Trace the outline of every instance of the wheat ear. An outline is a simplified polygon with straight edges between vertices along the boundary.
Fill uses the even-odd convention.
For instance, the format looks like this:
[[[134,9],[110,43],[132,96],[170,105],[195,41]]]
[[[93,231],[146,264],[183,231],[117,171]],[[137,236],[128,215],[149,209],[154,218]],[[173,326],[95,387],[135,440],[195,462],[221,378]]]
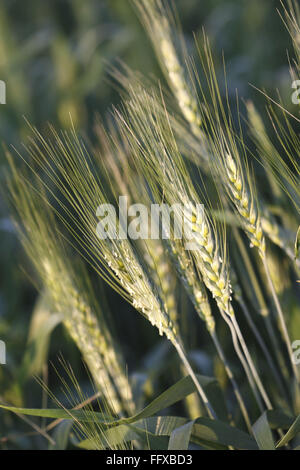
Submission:
[[[174,36],[172,30],[172,26],[174,26],[174,19],[171,12],[164,4],[161,0],[136,0],[135,4],[140,14],[142,20],[152,42],[161,65],[182,113],[196,135],[200,137],[202,133],[200,129],[201,124],[201,120],[196,96],[193,92],[191,86],[179,59],[174,42]]]
[[[114,411],[118,414],[122,413],[123,405],[128,412],[132,412],[133,406],[132,398],[130,392],[122,404],[117,395],[111,378],[108,371],[110,367],[106,359],[114,357],[114,364],[118,366],[116,375],[123,376],[128,391],[130,386],[122,370],[119,357],[115,351],[115,347],[104,320],[100,314],[101,326],[100,330],[98,319],[90,304],[88,291],[82,287],[82,281],[88,274],[78,265],[75,270],[59,233],[55,231],[56,222],[50,208],[43,200],[44,194],[41,187],[38,189],[43,192],[38,196],[29,186],[28,181],[21,178],[10,159],[13,176],[9,186],[18,221],[17,225],[23,245],[36,270],[45,286],[51,296],[54,310],[62,313],[65,326],[81,352],[91,372],[93,379],[103,394],[110,398],[114,406]],[[124,389],[119,389],[122,397]],[[24,168],[22,174],[26,174]],[[82,278],[78,277],[81,272]]]
[[[297,381],[299,382],[300,378],[298,370],[292,359],[293,355],[292,347],[283,312],[272,281],[267,263],[265,241],[261,224],[261,220],[258,212],[253,194],[253,192],[248,190],[244,175],[242,168],[230,153],[225,153],[225,160],[227,180],[227,184],[230,195],[243,221],[244,226],[252,245],[257,247],[259,251],[267,277],[268,282],[281,325],[284,339],[286,344],[294,373]],[[251,175],[248,173],[248,182],[251,181]]]

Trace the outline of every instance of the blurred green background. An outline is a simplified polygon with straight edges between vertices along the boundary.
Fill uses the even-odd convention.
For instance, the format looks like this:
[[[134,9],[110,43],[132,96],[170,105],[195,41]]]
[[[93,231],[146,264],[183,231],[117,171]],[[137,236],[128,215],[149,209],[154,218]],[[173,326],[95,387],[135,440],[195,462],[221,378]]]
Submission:
[[[90,134],[96,111],[104,118],[109,112],[109,106],[119,102],[119,96],[107,73],[107,66],[120,59],[133,68],[148,74],[153,74],[163,79],[149,41],[141,26],[129,0],[25,0],[2,0],[0,6],[0,79],[5,81],[7,89],[6,105],[0,105],[0,139],[3,146],[13,145],[19,149],[29,131],[24,117],[41,130],[50,122],[59,127],[69,127],[71,115],[76,128],[83,133]],[[221,71],[221,51],[225,53],[230,94],[234,94],[237,87],[240,96],[253,99],[259,106],[264,106],[264,98],[248,84],[266,89],[273,97],[278,87],[286,104],[290,107],[291,82],[288,68],[287,51],[291,51],[290,39],[276,9],[281,6],[278,0],[176,0],[175,3],[187,42],[192,53],[193,47],[193,31],[200,34],[203,26],[209,36],[213,47],[219,55],[219,71]],[[0,395],[15,403],[22,403],[24,399],[20,390],[16,389],[14,378],[23,354],[27,338],[30,316],[38,293],[30,280],[31,271],[17,239],[2,192],[0,202],[0,337],[7,342],[7,366],[0,366]],[[21,433],[22,423],[6,413],[4,422],[0,426],[0,442],[6,446],[5,434],[11,431],[12,423],[15,419],[15,434]],[[41,392],[37,385],[30,383],[30,405],[40,406]],[[62,331],[58,330],[52,342],[51,357],[55,358],[58,352],[56,345],[65,344],[61,340]],[[2,147],[0,157],[1,188],[5,192],[4,180],[6,165]],[[155,335],[150,327],[145,328],[146,343],[149,347]],[[132,350],[140,347],[128,331],[128,337],[123,343],[131,344]],[[18,437],[15,446],[26,447],[27,441]],[[79,364],[77,353],[71,344],[67,344]],[[118,304],[116,297],[112,295],[111,308]],[[144,320],[137,320],[135,313],[131,312],[132,318],[144,325]]]

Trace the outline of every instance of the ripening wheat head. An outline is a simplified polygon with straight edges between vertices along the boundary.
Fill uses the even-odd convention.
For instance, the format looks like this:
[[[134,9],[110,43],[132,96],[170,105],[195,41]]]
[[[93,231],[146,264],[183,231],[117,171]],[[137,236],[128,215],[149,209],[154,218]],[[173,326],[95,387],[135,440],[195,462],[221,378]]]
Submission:
[[[186,120],[190,125],[196,135],[201,136],[201,129],[200,131],[201,120],[198,106],[197,97],[190,82],[189,77],[181,63],[178,53],[173,32],[175,28],[175,20],[169,7],[161,0],[135,0],[135,4],[140,14],[142,20],[152,42],[164,73],[177,101],[179,107]],[[184,46],[183,41],[180,46]],[[186,51],[183,51],[184,56]]]
[[[263,257],[265,250],[265,241],[261,224],[261,219],[256,194],[256,189],[247,159],[247,151],[241,129],[235,130],[233,119],[228,97],[223,101],[216,74],[210,46],[208,39],[204,36],[204,49],[201,56],[202,66],[206,82],[202,84],[198,78],[200,96],[203,103],[201,110],[202,116],[202,125],[208,145],[212,170],[216,183],[219,187],[221,192],[225,192],[232,203],[249,238],[252,245],[257,247]]]
[[[13,178],[10,182],[10,190],[15,208],[18,222],[18,229],[22,243],[44,286],[49,293],[53,304],[53,310],[62,314],[64,324],[80,351],[91,372],[93,379],[102,393],[113,405],[113,411],[119,415],[124,408],[129,414],[134,411],[131,388],[125,373],[125,367],[123,363],[116,343],[113,339],[103,314],[98,304],[95,300],[95,295],[87,272],[82,263],[75,262],[63,240],[53,213],[46,199],[42,186],[38,185],[39,195],[30,185],[27,173],[26,179],[19,176],[13,166]],[[121,401],[116,393],[115,388],[117,388]],[[22,175],[26,173],[23,167]]]
[[[139,240],[139,248],[148,265],[152,278],[157,288],[176,329],[179,331],[178,318],[179,313],[176,304],[176,282],[174,270],[171,264],[175,266],[179,279],[183,284],[200,318],[204,321],[210,331],[214,330],[215,325],[208,299],[204,284],[191,256],[184,248],[182,240],[177,240],[171,230],[171,237],[165,240],[153,239]],[[100,146],[106,149],[106,164],[109,168],[110,177],[118,188],[128,197],[130,202],[140,202],[149,207],[153,201],[143,179],[136,168],[126,141],[114,129],[110,136],[97,126],[97,133]],[[164,113],[162,104],[157,110],[160,114]],[[130,83],[134,83],[134,76],[130,75],[133,79]]]
[[[137,94],[133,92],[130,100],[125,103],[126,109],[126,117],[124,118],[119,114],[120,125],[130,144],[132,153],[141,169],[141,174],[145,174],[149,185],[157,203],[164,202],[169,204],[169,206],[180,205],[179,209],[175,208],[175,218],[179,219],[183,217],[191,229],[193,241],[197,249],[193,252],[199,266],[205,283],[212,293],[222,310],[230,311],[230,286],[226,264],[223,259],[226,252],[223,237],[219,238],[219,233],[214,222],[203,207],[189,175],[183,159],[179,151],[170,126],[167,110],[163,116],[156,113],[158,97],[141,92]]]

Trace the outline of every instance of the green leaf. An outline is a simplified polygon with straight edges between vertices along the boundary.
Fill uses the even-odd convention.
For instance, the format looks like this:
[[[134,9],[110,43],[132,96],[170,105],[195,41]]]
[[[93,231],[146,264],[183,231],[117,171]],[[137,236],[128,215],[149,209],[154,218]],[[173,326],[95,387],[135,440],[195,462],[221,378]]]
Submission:
[[[270,428],[273,429],[277,429],[279,428],[284,429],[288,429],[292,424],[295,418],[286,414],[280,410],[270,410],[268,411],[267,412],[267,416]]]
[[[145,418],[152,416],[162,410],[185,398],[188,395],[196,391],[195,386],[191,378],[188,376],[183,378],[164,392],[140,412],[133,416],[128,418],[123,418],[119,420],[111,420],[105,419],[103,414],[94,411],[74,410],[52,409],[31,409],[11,407],[3,405],[0,405],[0,407],[17,413],[34,416],[49,418],[71,419],[75,418],[80,421],[85,422],[93,422],[97,421],[102,423],[103,425],[114,426],[121,424],[130,424]],[[215,381],[213,378],[197,375],[198,380],[204,388]]]
[[[109,420],[101,413],[91,411],[77,410],[50,409],[46,410],[42,409],[29,409],[0,406],[5,409],[18,413],[50,418],[75,419],[84,422],[95,422],[100,423],[104,427],[115,429],[119,426],[124,425],[132,425],[139,422],[138,428],[140,428],[140,423],[146,423],[147,427],[147,432],[151,432],[149,425],[152,423],[150,419],[153,415],[181,400],[191,393],[195,392],[195,386],[190,377],[185,377],[164,392],[145,408],[140,412],[129,418],[125,418],[118,420]],[[257,449],[257,446],[253,438],[246,433],[221,421],[204,418],[198,418],[194,423],[191,440],[197,444],[202,445],[203,441],[213,445],[232,446],[241,449]],[[169,436],[173,430],[188,423],[183,417],[180,422],[176,417],[172,429],[170,417],[168,417]],[[197,378],[206,391],[210,389],[208,386],[216,380],[211,378],[198,375]],[[160,430],[166,424],[165,417],[159,417]],[[153,434],[157,436],[157,428],[152,428]],[[121,432],[128,432],[127,428],[122,428]],[[156,417],[153,418],[156,426],[158,422]],[[135,428],[130,427],[131,430]]]
[[[228,422],[229,418],[228,417],[228,410],[224,394],[221,389],[219,384],[217,381],[213,381],[207,385],[205,391],[213,408],[216,413],[217,416],[220,421]]]
[[[91,411],[75,410],[66,410],[58,408],[56,409],[35,409],[23,408],[0,405],[0,408],[11,411],[15,413],[46,418],[55,419],[65,419],[70,420],[76,419],[82,422],[92,422],[99,421],[104,423],[108,422],[103,417],[101,413]]]
[[[276,446],[277,448],[281,447],[285,445],[290,441],[299,433],[300,433],[300,414],[295,420],[287,432],[277,444]]]
[[[108,429],[105,431],[100,432],[96,439],[86,439],[76,444],[78,447],[87,450],[116,449],[120,449],[125,448],[127,443],[135,440],[142,444],[144,448],[148,448],[152,450],[162,450],[167,448],[168,444],[168,437],[164,435],[157,435],[147,429],[145,429],[137,423],[134,425],[122,425]]]
[[[255,438],[260,450],[275,450],[275,447],[271,430],[269,424],[266,411],[260,417],[254,424],[252,427],[254,435]]]
[[[28,341],[23,361],[19,371],[19,379],[21,383],[29,377],[40,373],[47,359],[50,339],[51,334],[55,328],[62,320],[63,316],[57,313],[54,313],[48,293],[46,292],[40,296],[35,306],[30,325]]]
[[[258,448],[254,439],[246,433],[225,423],[207,418],[198,418],[195,422],[191,422],[186,418],[170,416],[160,416],[156,417],[150,417],[142,420],[130,425],[125,424],[111,428],[103,432],[102,438],[104,443],[109,442],[114,448],[124,442],[136,439],[143,443],[151,442],[153,446],[154,438],[165,436],[171,436],[173,432],[187,425],[191,425],[190,441],[201,446],[214,449],[225,449],[232,446],[238,449],[253,450]],[[80,442],[79,447],[87,449],[94,449],[97,443],[90,439]],[[161,442],[157,440],[156,445]],[[167,443],[165,448],[169,445]]]
[[[205,441],[226,446],[232,446],[237,449],[253,450],[258,448],[254,439],[245,432],[226,423],[216,420],[212,420],[208,418],[201,417],[196,420],[193,429],[191,440],[195,443],[199,443],[200,439]]]
[[[191,421],[178,428],[175,429],[171,434],[168,447],[168,450],[186,450],[188,449],[192,431],[194,423],[194,421]]]
[[[122,421],[122,423],[133,423],[141,419],[146,418],[152,416],[162,410],[180,401],[190,394],[196,391],[195,386],[191,378],[188,376],[180,380],[175,384],[168,389],[155,399],[146,407],[142,411],[131,417]],[[196,375],[199,382],[207,392],[207,386],[217,381],[213,378],[207,377],[206,376]],[[210,398],[209,393],[207,398],[211,399]]]

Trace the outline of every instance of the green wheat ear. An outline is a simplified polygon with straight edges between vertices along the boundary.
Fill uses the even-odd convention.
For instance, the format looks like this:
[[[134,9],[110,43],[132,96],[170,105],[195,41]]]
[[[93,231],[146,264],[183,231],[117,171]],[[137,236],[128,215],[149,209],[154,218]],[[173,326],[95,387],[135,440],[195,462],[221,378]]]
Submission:
[[[131,415],[134,411],[134,406],[131,389],[120,354],[97,302],[86,270],[81,262],[75,263],[61,236],[54,216],[47,202],[42,199],[45,195],[41,187],[42,195],[38,195],[29,186],[28,181],[19,176],[12,165],[13,178],[9,184],[16,213],[17,225],[20,237],[26,252],[33,264],[52,300],[53,311],[61,313],[64,325],[82,354],[84,359],[90,370],[95,383],[104,396],[109,395],[115,413],[119,415],[125,411]]]
[[[200,138],[202,134],[200,129],[201,123],[201,116],[198,108],[197,95],[195,94],[190,82],[189,77],[181,63],[174,40],[176,36],[173,32],[173,27],[175,30],[175,21],[171,11],[166,5],[166,3],[160,0],[135,0],[134,3],[138,10],[143,23],[153,44],[162,68],[177,101],[179,107],[186,120],[194,131]]]
[[[205,283],[222,309],[227,312],[230,310],[230,286],[226,264],[222,262],[224,242],[217,232],[214,222],[211,218],[206,209],[204,209],[200,218],[196,218],[197,213],[196,205],[200,206],[202,202],[194,188],[183,158],[179,151],[169,124],[168,114],[166,110],[163,116],[157,114],[157,98],[154,93],[137,93],[133,90],[128,90],[131,99],[125,102],[126,112],[123,117],[119,112],[119,124],[127,138],[136,163],[140,168],[141,174],[146,174],[156,202],[160,204],[162,196],[169,205],[180,204],[186,212],[177,216],[184,217],[188,220],[194,235],[193,241],[198,249],[194,253]]]

